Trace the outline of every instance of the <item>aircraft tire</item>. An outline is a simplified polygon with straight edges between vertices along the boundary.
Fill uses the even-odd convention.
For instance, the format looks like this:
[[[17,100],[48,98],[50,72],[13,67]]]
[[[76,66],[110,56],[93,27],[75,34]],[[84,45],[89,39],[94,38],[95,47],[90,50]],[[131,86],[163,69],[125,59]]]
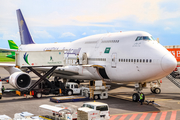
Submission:
[[[40,99],[42,97],[42,93],[41,92],[37,92],[35,96],[36,96],[36,98]]]
[[[72,90],[68,90],[67,93],[68,96],[71,96],[73,94]]]
[[[161,93],[161,89],[159,88],[155,88],[154,93],[159,94]]]
[[[99,97],[98,95],[94,95],[94,99],[96,100],[100,98]]]
[[[134,93],[132,96],[133,103],[134,102],[138,102],[139,100],[139,94],[138,93]]]

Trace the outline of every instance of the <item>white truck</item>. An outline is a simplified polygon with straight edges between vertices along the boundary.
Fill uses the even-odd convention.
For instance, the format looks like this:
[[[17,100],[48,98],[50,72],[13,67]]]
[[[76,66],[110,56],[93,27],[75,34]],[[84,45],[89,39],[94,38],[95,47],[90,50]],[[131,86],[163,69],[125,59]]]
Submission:
[[[85,102],[81,108],[78,108],[77,113],[77,120],[109,120],[110,118],[109,112],[109,108],[107,104],[106,103],[96,102],[87,102],[86,104]]]
[[[66,93],[69,95],[76,94],[80,94],[84,96],[89,97],[93,99],[107,99],[108,97],[108,89],[111,87],[104,84],[103,85],[103,81],[101,80],[96,81],[94,80],[95,81],[90,81],[90,82],[89,86],[84,86],[78,87],[80,86],[76,83],[71,82],[67,82],[65,86],[67,86],[65,87],[69,89],[70,90]]]

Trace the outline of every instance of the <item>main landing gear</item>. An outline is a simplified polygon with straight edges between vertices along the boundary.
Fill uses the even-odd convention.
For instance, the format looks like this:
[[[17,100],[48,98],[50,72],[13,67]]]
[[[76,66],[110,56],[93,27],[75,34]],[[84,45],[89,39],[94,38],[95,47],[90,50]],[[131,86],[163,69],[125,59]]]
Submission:
[[[143,87],[146,87],[146,83],[142,84],[143,83],[136,83],[135,86],[135,90],[133,90],[138,92],[136,94],[135,92],[132,96],[132,100],[135,102],[138,102],[140,97],[140,94],[142,93],[143,95],[143,102],[145,100],[145,96],[142,92],[139,91],[141,91]],[[157,82],[151,82],[150,85],[150,89],[152,93],[159,94],[161,93],[161,89],[159,88],[161,83],[160,80],[157,80]]]
[[[160,82],[161,84],[160,80],[157,80],[157,82],[151,82],[150,85],[150,89],[152,93],[159,94],[161,93],[161,89],[159,88],[160,86]]]
[[[145,100],[145,96],[142,92],[139,91],[143,90],[141,89],[146,86],[146,83],[142,84],[143,83],[136,83],[135,86],[135,91],[137,91],[137,93],[134,93],[132,96],[133,103],[134,102],[138,102],[140,98],[140,94],[142,93],[143,95],[143,102]]]

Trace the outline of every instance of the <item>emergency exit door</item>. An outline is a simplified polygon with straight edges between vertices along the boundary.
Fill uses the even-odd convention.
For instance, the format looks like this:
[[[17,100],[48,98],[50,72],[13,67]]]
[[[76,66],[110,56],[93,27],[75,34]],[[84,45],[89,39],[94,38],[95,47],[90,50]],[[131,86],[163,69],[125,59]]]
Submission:
[[[111,60],[111,66],[112,68],[116,68],[117,60],[117,53],[112,53]]]

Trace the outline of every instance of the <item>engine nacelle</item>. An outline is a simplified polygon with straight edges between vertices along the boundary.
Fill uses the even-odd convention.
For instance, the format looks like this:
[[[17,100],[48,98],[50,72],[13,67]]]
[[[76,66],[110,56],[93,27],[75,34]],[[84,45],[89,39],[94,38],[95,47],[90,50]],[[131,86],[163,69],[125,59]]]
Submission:
[[[25,90],[29,88],[31,84],[31,79],[29,75],[27,73],[23,72],[16,72],[12,74],[9,78],[9,83],[14,87],[21,90]]]

